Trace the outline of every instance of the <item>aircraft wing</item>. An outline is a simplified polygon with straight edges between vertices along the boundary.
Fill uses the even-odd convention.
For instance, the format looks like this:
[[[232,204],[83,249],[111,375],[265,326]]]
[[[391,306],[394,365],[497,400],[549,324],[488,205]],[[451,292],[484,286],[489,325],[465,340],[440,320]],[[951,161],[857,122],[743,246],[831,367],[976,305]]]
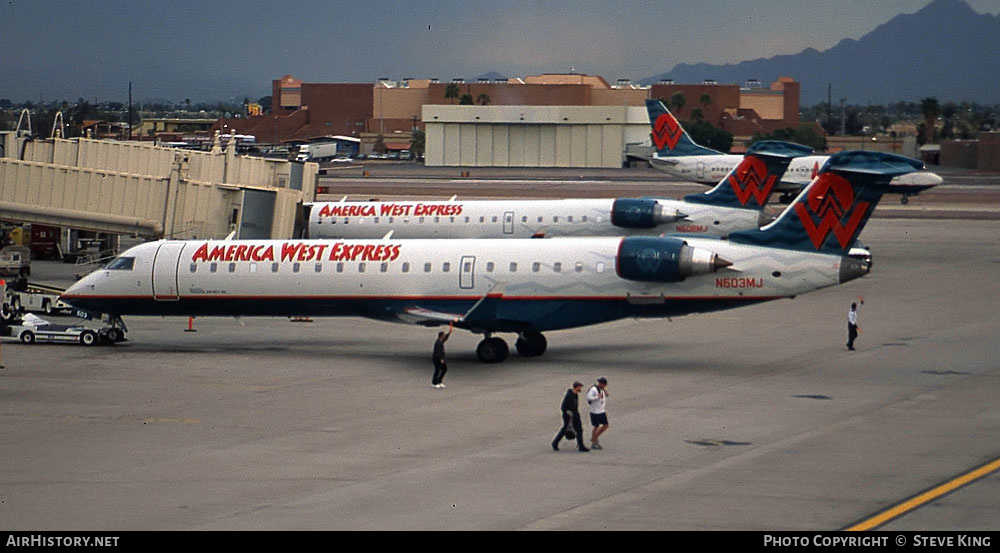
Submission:
[[[456,323],[456,325],[472,325],[485,322],[491,322],[495,319],[497,302],[502,298],[506,283],[502,282],[497,282],[464,313],[455,313],[432,310],[416,305],[405,308],[397,314],[398,318],[405,322],[427,326],[435,326],[445,323]]]
[[[673,166],[677,165],[681,161],[678,159],[665,158],[654,156],[648,159],[652,163]]]
[[[464,315],[460,313],[449,313],[427,309],[417,306],[412,306],[404,309],[397,314],[398,318],[404,322],[426,326],[433,326],[455,322],[460,320]]]

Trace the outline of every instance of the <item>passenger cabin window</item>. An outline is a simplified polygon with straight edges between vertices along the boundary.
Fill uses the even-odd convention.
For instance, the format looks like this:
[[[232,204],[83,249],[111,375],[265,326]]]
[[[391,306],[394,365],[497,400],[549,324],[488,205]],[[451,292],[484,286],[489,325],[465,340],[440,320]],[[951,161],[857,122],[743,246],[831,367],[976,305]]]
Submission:
[[[578,273],[583,271],[583,266],[584,266],[582,262],[576,262],[574,268],[576,273],[577,272]]]
[[[316,263],[314,267],[314,271],[317,273],[323,272],[322,271],[322,267],[323,267],[322,263]]]
[[[218,264],[214,262],[213,261],[210,265],[210,272],[212,273],[216,273],[218,268]]]
[[[366,268],[366,263],[362,262],[358,264],[358,272],[360,273],[364,273]]]
[[[494,270],[495,265],[494,262],[487,262],[486,267],[487,272],[493,272]]]
[[[300,272],[301,264],[297,262],[293,264],[293,272],[296,273]]]
[[[133,270],[135,257],[117,257],[106,265],[105,269],[110,270],[122,270],[129,271]]]
[[[271,269],[272,273],[277,273],[279,268],[279,264],[277,263],[272,263]]]
[[[567,222],[572,223],[573,221],[573,216],[568,216],[567,218]]]
[[[537,220],[538,223],[542,223],[543,221],[543,217],[538,215]]]
[[[509,272],[513,273],[517,271],[517,263],[515,262],[511,262],[509,268]]]
[[[581,217],[581,222],[586,223],[588,220],[588,216],[584,215],[582,216]]]
[[[554,272],[561,272],[562,265],[561,262],[556,262],[553,264],[553,268]]]
[[[344,263],[342,262],[338,262],[336,268],[336,272],[341,273],[344,271]]]
[[[190,265],[190,271],[191,273],[195,273],[197,270],[197,264],[193,263],[191,264]]]
[[[532,265],[532,272],[539,272],[540,268],[540,263],[538,262],[534,262]]]
[[[405,261],[402,265],[401,270],[404,273],[408,273],[410,269],[410,263]]]
[[[230,273],[234,273],[236,269],[236,263],[229,263],[228,268],[228,272]]]
[[[384,262],[380,264],[380,272],[384,273],[387,272],[388,268],[388,263]]]
[[[442,271],[446,273],[449,272],[450,272],[450,263],[448,262],[444,262],[442,265]]]
[[[431,272],[432,264],[428,262],[424,264],[424,272],[427,273]]]

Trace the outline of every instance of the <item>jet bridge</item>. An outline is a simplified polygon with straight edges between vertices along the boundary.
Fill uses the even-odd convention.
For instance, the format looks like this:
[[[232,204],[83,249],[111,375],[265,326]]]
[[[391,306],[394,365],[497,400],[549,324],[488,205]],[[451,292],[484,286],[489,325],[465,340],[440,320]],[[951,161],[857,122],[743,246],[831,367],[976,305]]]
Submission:
[[[162,147],[147,143],[83,139],[84,138],[35,140],[18,137],[13,132],[0,134],[0,220],[40,224],[152,238],[223,238],[235,231],[239,239],[289,238],[293,235],[298,205],[314,200],[318,165],[237,155],[232,140],[224,152],[217,144],[210,153]]]

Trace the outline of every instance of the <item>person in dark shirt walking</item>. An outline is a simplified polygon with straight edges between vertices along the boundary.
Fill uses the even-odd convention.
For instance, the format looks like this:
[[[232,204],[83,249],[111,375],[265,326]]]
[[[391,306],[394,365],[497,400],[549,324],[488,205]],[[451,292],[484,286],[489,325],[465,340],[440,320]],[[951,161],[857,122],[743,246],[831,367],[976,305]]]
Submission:
[[[453,330],[453,323],[450,323],[448,332],[440,331],[433,347],[432,359],[434,366],[434,372],[432,378],[432,387],[437,388],[444,388],[443,379],[447,370],[445,359],[445,351],[444,344],[450,336]]]
[[[583,439],[582,425],[578,409],[578,396],[582,388],[583,384],[579,382],[574,382],[571,388],[566,391],[560,407],[563,423],[561,428],[555,437],[551,445],[554,451],[559,451],[558,443],[568,434],[571,424],[578,446],[578,451],[583,452],[590,451],[584,444]]]

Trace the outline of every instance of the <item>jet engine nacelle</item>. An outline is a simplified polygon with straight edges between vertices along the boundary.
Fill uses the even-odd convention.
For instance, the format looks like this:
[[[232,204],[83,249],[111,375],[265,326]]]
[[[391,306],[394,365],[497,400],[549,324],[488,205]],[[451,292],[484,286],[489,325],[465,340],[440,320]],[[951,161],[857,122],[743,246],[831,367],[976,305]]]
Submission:
[[[647,229],[679,220],[687,216],[674,209],[665,207],[654,199],[640,199],[624,198],[614,200],[611,212],[611,221],[613,225],[625,228],[632,228]]]
[[[690,246],[682,239],[665,237],[628,237],[623,239],[619,247],[616,269],[618,276],[628,280],[648,282],[682,282],[686,277],[714,272],[721,268],[733,264],[711,251]]]

